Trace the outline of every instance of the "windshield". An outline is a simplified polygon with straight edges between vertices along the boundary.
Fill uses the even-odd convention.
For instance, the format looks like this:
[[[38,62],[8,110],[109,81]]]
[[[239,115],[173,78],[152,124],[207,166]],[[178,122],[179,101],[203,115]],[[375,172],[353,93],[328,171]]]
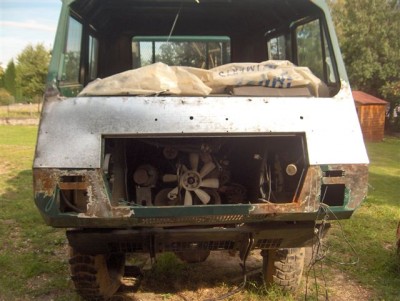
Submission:
[[[209,69],[226,64],[230,62],[230,41],[229,37],[219,36],[200,37],[190,36],[175,36],[171,37],[163,36],[139,36],[132,39],[132,48],[133,68],[141,67],[159,62],[173,66],[183,66],[194,67],[204,69]]]

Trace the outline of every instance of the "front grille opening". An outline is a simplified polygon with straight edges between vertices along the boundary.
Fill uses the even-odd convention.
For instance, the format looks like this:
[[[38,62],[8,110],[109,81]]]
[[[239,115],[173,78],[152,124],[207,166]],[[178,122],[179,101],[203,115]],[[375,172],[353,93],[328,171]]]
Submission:
[[[302,187],[308,166],[304,134],[289,134],[268,136],[256,135],[249,136],[201,137],[131,138],[104,138],[105,151],[103,169],[112,191],[113,203],[123,199],[132,204],[143,206],[229,205],[255,203],[289,203],[296,202],[298,194]]]
[[[279,248],[283,240],[281,239],[260,239],[256,241],[255,246],[256,249],[274,249]]]
[[[323,184],[321,187],[321,197],[320,202],[330,206],[343,206],[345,202],[345,195],[346,189],[345,184]]]
[[[236,223],[243,222],[247,221],[246,216],[240,215],[213,215],[211,216],[198,216],[190,217],[192,216],[176,217],[144,218],[138,219],[140,223],[145,224],[153,225],[154,224],[162,224],[164,225],[173,224],[175,225],[180,223],[183,224],[213,224]],[[266,217],[264,216],[260,216],[259,219]],[[253,217],[255,220],[258,216]]]

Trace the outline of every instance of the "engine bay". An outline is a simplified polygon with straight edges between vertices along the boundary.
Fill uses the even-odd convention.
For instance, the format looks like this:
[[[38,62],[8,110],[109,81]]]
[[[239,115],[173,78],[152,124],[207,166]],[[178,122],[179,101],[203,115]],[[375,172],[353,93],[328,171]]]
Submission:
[[[296,201],[296,197],[306,172],[307,164],[306,148],[303,135],[287,135],[281,136],[189,137],[178,138],[174,137],[158,138],[104,138],[104,157],[103,170],[109,186],[113,203],[117,203],[122,200],[141,206],[180,206],[234,204],[259,203],[290,203]]]

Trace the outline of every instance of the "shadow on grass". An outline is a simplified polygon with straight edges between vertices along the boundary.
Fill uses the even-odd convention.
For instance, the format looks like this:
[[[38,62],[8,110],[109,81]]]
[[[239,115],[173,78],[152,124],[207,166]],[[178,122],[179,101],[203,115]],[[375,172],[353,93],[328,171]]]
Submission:
[[[247,285],[244,286],[243,268],[240,265],[241,262],[238,256],[232,257],[227,251],[216,251],[211,253],[207,260],[203,262],[188,264],[181,261],[172,253],[168,253],[160,254],[156,263],[150,269],[146,268],[142,279],[139,286],[134,283],[123,287],[117,294],[115,300],[150,300],[154,301],[159,300],[223,300],[218,298],[225,296],[223,299],[234,301],[241,300],[264,300],[264,296],[268,295],[262,280],[261,271],[262,260],[257,251],[248,258],[247,263]],[[288,295],[283,299],[284,293],[279,292],[281,298],[266,298],[269,300],[295,300]],[[276,289],[273,294],[278,294]]]
[[[0,240],[6,243],[0,244],[0,268],[1,272],[0,281],[0,300],[74,300],[74,295],[69,283],[69,277],[66,253],[66,239],[63,231],[46,226],[34,203],[32,184],[32,170],[22,170],[18,174],[2,180],[3,191],[0,197]]]

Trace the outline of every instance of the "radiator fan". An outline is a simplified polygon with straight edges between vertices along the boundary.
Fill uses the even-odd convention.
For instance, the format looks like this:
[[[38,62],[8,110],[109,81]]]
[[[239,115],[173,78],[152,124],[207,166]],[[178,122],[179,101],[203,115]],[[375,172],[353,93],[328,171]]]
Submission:
[[[211,197],[206,190],[208,188],[213,188],[215,189],[219,187],[219,182],[218,178],[206,178],[216,167],[210,156],[205,156],[201,159],[203,164],[199,172],[200,154],[198,153],[190,153],[189,158],[190,170],[185,165],[181,164],[178,166],[176,174],[167,174],[163,176],[163,182],[176,182],[179,184],[169,192],[167,196],[169,200],[175,200],[180,197],[181,191],[184,191],[184,206],[193,205],[193,194],[197,196],[203,204],[209,204]]]

